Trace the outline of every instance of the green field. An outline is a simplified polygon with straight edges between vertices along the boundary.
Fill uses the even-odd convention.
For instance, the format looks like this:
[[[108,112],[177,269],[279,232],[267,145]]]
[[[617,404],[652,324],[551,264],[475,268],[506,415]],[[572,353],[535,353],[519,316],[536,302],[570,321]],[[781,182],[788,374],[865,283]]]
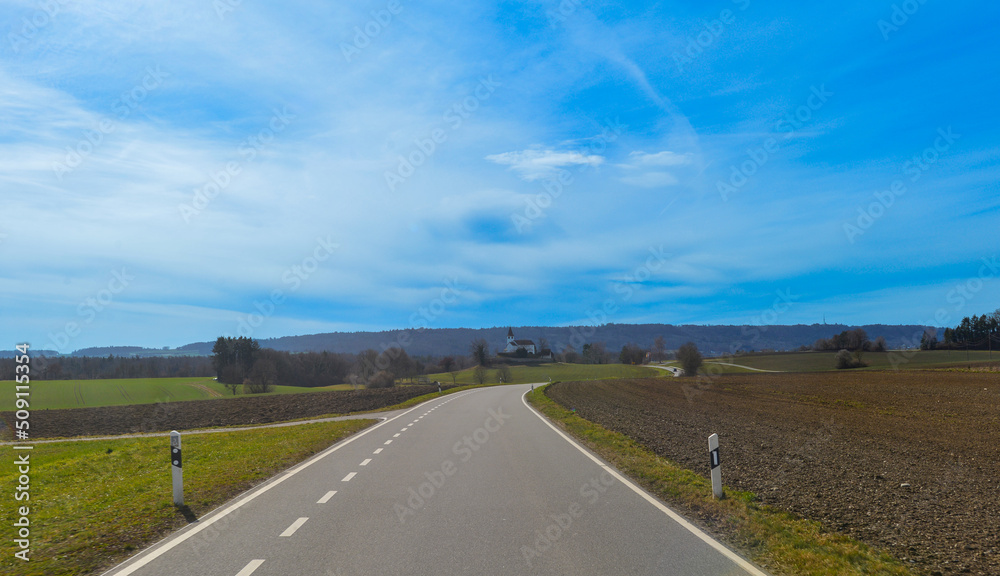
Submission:
[[[134,379],[33,381],[30,385],[30,406],[34,410],[138,404],[231,397],[231,393],[221,384],[209,377],[195,378],[152,378]],[[1,388],[11,393],[0,395],[0,410],[9,411],[15,408],[14,381],[0,381]],[[300,393],[336,389],[351,389],[351,385],[339,385],[322,388],[311,388],[284,386],[277,386],[270,394]]]
[[[869,369],[918,369],[986,362],[991,360],[989,351],[910,351],[891,351],[880,353],[868,352],[863,355],[863,360],[869,364]],[[831,352],[794,352],[779,354],[753,354],[716,358],[706,358],[704,362],[709,363],[714,361],[730,363],[759,369],[792,372],[810,372],[834,370],[835,354]],[[718,370],[727,373],[740,371],[732,367],[718,366]],[[993,352],[992,361],[1000,361],[1000,352]]]
[[[642,366],[615,364],[577,364],[553,363],[534,366],[511,366],[511,384],[519,384],[557,381],[590,380],[616,378],[649,377],[664,376],[664,371]],[[473,377],[474,369],[470,368],[456,373],[455,384],[475,384]],[[452,373],[440,373],[426,376],[431,381],[439,381],[444,384],[452,384]],[[487,383],[496,382],[497,369],[490,368]]]
[[[13,557],[13,542],[8,540],[0,566],[0,573],[25,576],[62,576],[97,573],[152,543],[167,532],[188,524],[185,515],[200,517],[230,498],[376,421],[372,420],[352,420],[237,432],[206,434],[187,433],[183,439],[185,510],[180,510],[172,504],[171,475],[167,454],[169,441],[165,436],[108,441],[52,443],[38,446],[30,454],[30,500],[17,505],[28,505],[32,547],[29,563]],[[12,461],[0,467],[0,482],[13,492],[20,473]],[[14,525],[16,506],[0,505],[0,523],[9,527]]]
[[[32,381],[31,386],[30,406],[32,410],[124,405],[234,397],[225,387],[209,377],[190,378],[154,378],[132,379]],[[559,363],[536,366],[511,366],[513,383],[546,382],[550,380],[583,380],[624,377],[647,377],[661,375],[661,371],[646,367],[615,364],[589,365]],[[330,390],[352,390],[352,385],[343,384],[319,388],[275,386],[271,394],[303,393]],[[0,386],[12,393],[0,395],[0,411],[15,410],[14,381],[0,381]],[[457,373],[456,384],[473,384],[473,370],[469,369]],[[429,374],[428,380],[452,384],[451,374]],[[496,382],[494,370],[490,370],[490,383]]]

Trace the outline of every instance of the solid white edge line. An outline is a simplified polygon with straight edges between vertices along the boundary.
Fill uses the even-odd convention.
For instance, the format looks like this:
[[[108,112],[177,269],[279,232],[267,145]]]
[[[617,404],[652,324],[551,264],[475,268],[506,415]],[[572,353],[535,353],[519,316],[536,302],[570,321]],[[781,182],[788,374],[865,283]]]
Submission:
[[[530,389],[521,396],[522,403],[549,427],[570,444],[636,493],[694,535],[732,561],[744,570],[755,576],[770,576],[695,526],[613,468],[605,463],[559,429],[539,412],[527,403],[526,396]]]
[[[317,504],[324,504],[328,502],[337,492],[336,490],[331,490],[333,491],[328,491],[318,502],[317,500]]]
[[[239,508],[271,489],[300,471],[310,466],[343,447],[388,423],[420,408],[424,402],[392,418],[387,419],[345,439],[324,451],[293,467],[277,480],[268,480],[262,485],[233,503],[210,512],[205,520],[199,520],[197,525],[186,532],[182,528],[180,532],[170,535],[141,552],[105,572],[100,576],[127,576],[146,565]],[[482,389],[478,388],[458,394],[465,395]],[[253,568],[255,570],[264,560],[260,560]],[[128,566],[120,568],[131,562]]]
[[[294,522],[283,532],[278,537],[290,537],[310,518],[306,517],[300,517]]]
[[[258,568],[263,564],[265,560],[261,559],[256,559],[249,562],[241,571],[236,574],[236,576],[249,576]]]

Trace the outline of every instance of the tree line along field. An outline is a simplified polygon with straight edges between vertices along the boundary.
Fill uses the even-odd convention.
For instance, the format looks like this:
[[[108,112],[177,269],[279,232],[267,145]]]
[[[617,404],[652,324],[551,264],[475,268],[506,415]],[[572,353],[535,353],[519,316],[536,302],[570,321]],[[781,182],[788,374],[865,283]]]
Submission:
[[[31,410],[56,409],[140,404],[233,397],[232,393],[212,378],[141,378],[135,379],[85,380],[36,380],[31,382],[30,395]],[[270,394],[302,393],[324,390],[351,389],[350,385],[319,388],[276,386]],[[14,411],[14,394],[0,396],[0,411]],[[7,389],[13,389],[13,381],[0,382]]]
[[[607,380],[592,382],[561,382],[545,388],[547,396],[582,417],[633,438],[660,456],[707,477],[707,437],[713,433],[719,434],[723,481],[729,487],[754,493],[760,502],[821,523],[828,530],[840,532],[887,551],[922,574],[1000,574],[1000,374],[932,370],[882,371],[844,371],[821,373],[776,373],[730,374],[709,378]]]

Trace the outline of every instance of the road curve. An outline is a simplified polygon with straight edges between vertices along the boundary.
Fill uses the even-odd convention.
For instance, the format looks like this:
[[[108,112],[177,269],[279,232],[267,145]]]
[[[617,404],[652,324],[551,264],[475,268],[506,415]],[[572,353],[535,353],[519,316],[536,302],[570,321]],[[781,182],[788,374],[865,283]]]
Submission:
[[[564,435],[523,401],[528,384],[476,389],[431,400],[366,429],[246,493],[106,573],[110,576],[261,576],[299,574],[334,576],[386,574],[443,575],[510,575],[521,574],[735,576],[764,574],[702,533]]]

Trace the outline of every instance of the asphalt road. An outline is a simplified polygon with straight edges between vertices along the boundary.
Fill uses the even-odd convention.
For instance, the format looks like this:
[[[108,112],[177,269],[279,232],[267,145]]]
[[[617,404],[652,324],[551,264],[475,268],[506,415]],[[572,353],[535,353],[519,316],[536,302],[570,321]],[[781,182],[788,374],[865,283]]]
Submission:
[[[527,384],[477,389],[442,397],[403,412],[352,437],[250,491],[108,572],[108,576],[279,576],[568,574],[577,575],[730,575],[763,574],[689,524],[568,439],[523,402]]]

